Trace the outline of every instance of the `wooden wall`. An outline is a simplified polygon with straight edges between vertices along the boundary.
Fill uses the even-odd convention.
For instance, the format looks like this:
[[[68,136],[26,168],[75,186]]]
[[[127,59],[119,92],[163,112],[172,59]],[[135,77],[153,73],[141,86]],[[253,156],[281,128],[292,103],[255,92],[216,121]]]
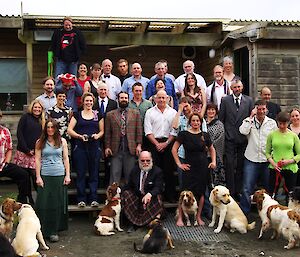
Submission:
[[[0,29],[0,35],[1,33],[0,42],[0,58],[25,58],[26,56],[26,45],[19,41],[18,37],[18,33],[17,29]]]
[[[173,74],[176,77],[183,73],[182,64],[185,60],[182,56],[182,47],[139,46],[139,47],[120,50],[112,51],[106,46],[89,46],[86,54],[82,56],[81,61],[87,62],[90,65],[96,62],[101,62],[103,59],[108,58],[116,65],[117,60],[121,58],[127,59],[130,63],[137,62],[141,63],[143,71],[143,76],[150,77],[154,74],[154,64],[160,59],[164,59],[168,60],[169,68],[169,72]],[[48,43],[41,43],[33,45],[33,74],[32,99],[43,92],[41,81],[47,74],[47,54],[50,44]],[[212,79],[212,69],[218,59],[208,59],[208,49],[198,48],[200,49],[196,49],[196,56],[193,60],[195,63],[195,71],[203,75],[205,79]],[[113,68],[113,74],[117,74],[116,67]]]
[[[300,104],[299,93],[300,86],[299,82],[300,74],[300,47],[299,42],[285,41],[266,41],[258,44],[257,57],[257,78],[256,80],[258,92],[262,87],[267,86],[272,90],[272,101],[279,103],[283,109],[289,109],[293,106]]]

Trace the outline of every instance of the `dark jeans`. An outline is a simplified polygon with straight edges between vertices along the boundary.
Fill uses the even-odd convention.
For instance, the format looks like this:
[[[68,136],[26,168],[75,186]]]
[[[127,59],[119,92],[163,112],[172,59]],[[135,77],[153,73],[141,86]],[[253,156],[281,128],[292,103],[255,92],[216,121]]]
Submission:
[[[8,177],[14,180],[16,183],[18,187],[19,194],[18,195],[17,201],[21,202],[22,203],[27,203],[27,196],[32,192],[28,192],[30,181],[29,174],[23,169],[15,164],[9,163],[4,167],[2,171],[0,171],[0,177]]]
[[[254,193],[255,186],[258,182],[259,181],[261,182],[261,186],[268,191],[269,189],[269,177],[268,162],[261,162],[263,163],[249,161],[247,158],[244,162],[243,183],[242,195],[241,197],[240,206],[243,211],[245,214],[249,213],[251,208],[251,204],[250,195]]]
[[[75,145],[73,151],[73,161],[75,168],[77,172],[76,184],[77,188],[77,198],[78,202],[82,201],[87,202],[86,191],[86,173],[88,170],[89,174],[88,182],[90,191],[89,200],[90,202],[94,201],[98,201],[97,192],[98,185],[99,179],[99,170],[101,151],[100,144],[96,142],[88,142],[80,146]]]

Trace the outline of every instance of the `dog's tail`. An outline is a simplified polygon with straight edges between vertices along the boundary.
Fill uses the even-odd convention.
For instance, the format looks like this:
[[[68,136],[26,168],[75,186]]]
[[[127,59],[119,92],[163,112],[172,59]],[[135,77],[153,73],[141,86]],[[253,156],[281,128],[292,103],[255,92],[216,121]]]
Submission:
[[[256,222],[255,221],[247,225],[247,230],[253,230],[255,227]]]
[[[135,242],[134,241],[133,246],[135,251],[138,252],[142,252],[142,249],[137,248],[137,246]]]

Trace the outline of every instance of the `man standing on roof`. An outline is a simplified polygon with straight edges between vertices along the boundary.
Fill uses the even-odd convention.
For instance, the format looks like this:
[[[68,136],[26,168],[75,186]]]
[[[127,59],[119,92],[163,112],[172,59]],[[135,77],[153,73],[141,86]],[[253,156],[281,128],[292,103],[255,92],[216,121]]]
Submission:
[[[65,17],[63,20],[63,27],[58,29],[54,31],[52,38],[52,44],[51,48],[55,57],[56,64],[55,71],[55,78],[56,80],[58,75],[68,73],[75,75],[77,74],[77,68],[78,62],[82,54],[86,49],[86,44],[85,39],[83,35],[79,29],[73,28],[73,21],[71,17]]]

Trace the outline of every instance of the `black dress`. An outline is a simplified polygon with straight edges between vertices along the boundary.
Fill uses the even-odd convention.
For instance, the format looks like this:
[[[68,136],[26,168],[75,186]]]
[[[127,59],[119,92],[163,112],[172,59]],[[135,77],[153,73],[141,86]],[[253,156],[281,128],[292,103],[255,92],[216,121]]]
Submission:
[[[183,189],[192,191],[197,199],[197,200],[204,194],[209,181],[209,174],[207,154],[207,147],[210,147],[212,143],[208,134],[204,132],[194,134],[188,131],[181,131],[177,137],[177,141],[184,146],[185,152],[185,163],[190,164],[190,171],[183,171]]]

